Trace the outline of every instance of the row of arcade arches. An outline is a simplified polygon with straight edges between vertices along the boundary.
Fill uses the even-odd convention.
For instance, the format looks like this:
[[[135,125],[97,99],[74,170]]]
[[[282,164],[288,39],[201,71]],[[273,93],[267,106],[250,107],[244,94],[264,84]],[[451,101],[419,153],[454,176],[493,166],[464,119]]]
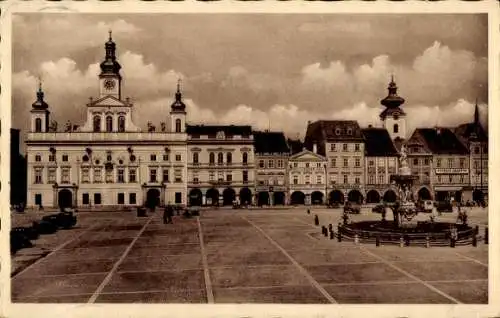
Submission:
[[[190,190],[188,199],[189,205],[194,206],[201,206],[203,203],[203,195],[201,190],[197,188]],[[207,205],[218,205],[221,203],[219,201],[220,193],[217,189],[213,188],[207,190],[205,196]],[[227,188],[222,191],[222,205],[232,205],[236,199],[236,191],[231,188]],[[240,204],[244,205],[248,205],[252,203],[252,191],[248,188],[242,188],[239,192],[239,200]]]

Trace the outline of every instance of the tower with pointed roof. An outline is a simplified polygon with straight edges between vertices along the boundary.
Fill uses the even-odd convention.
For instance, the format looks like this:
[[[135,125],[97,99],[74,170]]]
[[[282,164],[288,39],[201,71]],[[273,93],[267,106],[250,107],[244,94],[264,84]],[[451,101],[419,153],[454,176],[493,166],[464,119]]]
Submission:
[[[105,57],[104,61],[100,65],[101,73],[99,74],[100,88],[100,97],[111,96],[121,100],[121,84],[122,78],[120,74],[121,65],[118,62],[116,58],[116,45],[112,38],[112,33],[113,32],[109,31],[109,38],[105,45]]]
[[[179,78],[177,85],[177,90],[175,94],[175,101],[172,103],[170,112],[171,124],[171,132],[180,133],[184,133],[186,124],[186,106],[182,100],[181,84],[181,80]]]
[[[49,105],[45,102],[44,97],[44,93],[42,89],[42,84],[40,80],[38,90],[36,94],[36,101],[32,104],[31,115],[31,132],[48,132],[49,128],[49,115],[50,117]]]
[[[404,103],[405,99],[397,95],[398,88],[394,80],[394,76],[391,76],[391,81],[388,87],[388,96],[381,100],[381,104],[386,107],[380,115],[381,120],[384,128],[386,128],[390,135],[393,140],[398,139],[406,139],[406,114],[401,107]]]

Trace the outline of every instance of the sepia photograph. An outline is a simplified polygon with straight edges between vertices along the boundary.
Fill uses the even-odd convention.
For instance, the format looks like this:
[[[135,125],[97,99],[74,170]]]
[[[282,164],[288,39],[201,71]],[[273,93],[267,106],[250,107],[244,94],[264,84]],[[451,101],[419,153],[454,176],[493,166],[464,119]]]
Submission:
[[[12,13],[11,119],[9,127],[10,159],[10,192],[10,296],[12,304],[91,303],[134,304],[489,304],[489,128],[489,13],[181,13],[60,13],[40,12]]]

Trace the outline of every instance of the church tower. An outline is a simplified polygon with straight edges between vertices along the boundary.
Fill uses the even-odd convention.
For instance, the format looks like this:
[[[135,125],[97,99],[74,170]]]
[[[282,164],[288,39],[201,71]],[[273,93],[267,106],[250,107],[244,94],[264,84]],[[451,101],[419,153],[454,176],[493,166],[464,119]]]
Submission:
[[[394,81],[394,77],[391,75],[391,81],[388,87],[388,96],[381,100],[381,104],[386,107],[380,115],[384,128],[388,131],[390,135],[393,140],[397,138],[402,139],[406,139],[406,114],[400,106],[405,103],[405,99],[397,95],[397,91],[398,87]]]
[[[31,115],[31,132],[48,132],[49,128],[49,119],[50,111],[48,110],[49,106],[44,100],[44,93],[42,89],[42,84],[40,81],[38,90],[36,94],[37,98],[35,102],[32,104]]]
[[[112,96],[118,99],[121,99],[121,82],[122,78],[120,74],[121,66],[116,59],[116,45],[112,38],[112,34],[109,30],[109,38],[105,45],[105,57],[104,61],[100,64],[101,72],[99,75],[100,87],[100,98],[107,96]]]
[[[177,90],[175,96],[175,100],[172,104],[170,113],[171,121],[171,132],[181,133],[185,133],[186,119],[186,106],[182,100],[182,94],[180,88],[180,79],[177,85]]]

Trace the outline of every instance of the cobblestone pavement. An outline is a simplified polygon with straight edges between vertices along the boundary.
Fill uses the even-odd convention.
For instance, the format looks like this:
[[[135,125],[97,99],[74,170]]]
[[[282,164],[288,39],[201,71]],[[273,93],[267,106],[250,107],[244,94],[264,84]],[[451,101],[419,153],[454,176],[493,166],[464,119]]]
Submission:
[[[78,212],[78,227],[43,236],[35,242],[35,247],[19,251],[12,259],[12,301],[26,303],[78,302],[117,303],[141,302],[158,303],[423,303],[488,303],[488,246],[481,242],[478,247],[462,246],[455,248],[435,247],[431,248],[363,245],[356,245],[350,242],[338,242],[316,235],[321,230],[313,224],[313,215],[318,214],[321,225],[340,222],[341,210],[314,208],[309,216],[303,208],[292,208],[287,210],[203,210],[200,217],[188,219],[174,216],[174,224],[163,224],[159,212],[138,219],[133,212]],[[469,214],[470,222],[484,227],[487,222],[487,211],[476,209]],[[13,225],[39,218],[41,214],[28,213],[21,216],[13,214]],[[353,218],[368,219],[381,217],[365,209]],[[456,213],[441,215],[442,220],[455,221]]]

